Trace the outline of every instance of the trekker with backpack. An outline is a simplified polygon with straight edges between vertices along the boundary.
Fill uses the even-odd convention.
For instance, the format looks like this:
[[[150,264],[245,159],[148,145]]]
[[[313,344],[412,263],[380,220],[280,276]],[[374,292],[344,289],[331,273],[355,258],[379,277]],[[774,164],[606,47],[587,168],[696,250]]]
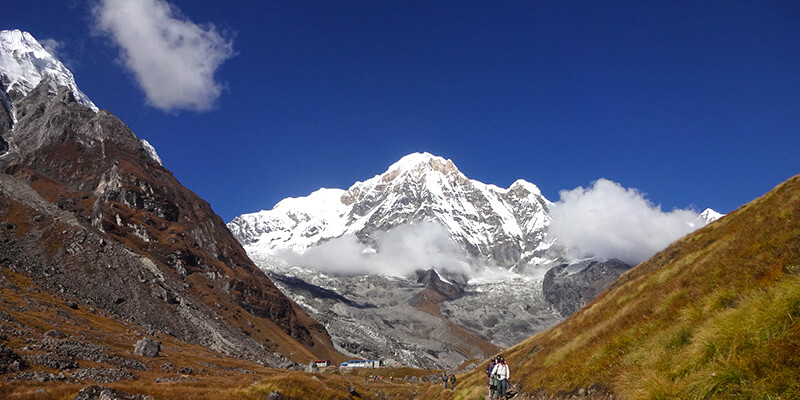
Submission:
[[[454,390],[456,385],[456,377],[454,373],[453,375],[451,375],[449,379],[450,385],[451,390]]]
[[[492,376],[494,376],[497,381],[497,397],[502,399],[506,398],[508,387],[508,380],[510,376],[509,368],[505,360],[502,356],[498,356],[497,364],[495,366],[492,371]]]
[[[496,380],[492,374],[493,369],[497,363],[496,361],[496,357],[493,357],[487,367],[485,371],[487,378],[487,385],[489,392],[490,399],[495,399],[496,395],[496,390],[497,386],[496,384]]]

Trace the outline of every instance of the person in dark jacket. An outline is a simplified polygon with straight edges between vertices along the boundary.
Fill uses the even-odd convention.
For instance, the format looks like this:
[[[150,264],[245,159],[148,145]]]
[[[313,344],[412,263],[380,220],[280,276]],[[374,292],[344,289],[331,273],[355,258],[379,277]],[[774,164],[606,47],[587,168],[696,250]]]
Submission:
[[[492,375],[493,368],[496,364],[496,357],[492,358],[485,371],[487,378],[487,386],[489,393],[490,399],[495,399],[496,395],[496,390],[497,386],[496,383],[496,379]]]
[[[456,377],[454,373],[453,375],[451,375],[449,379],[450,385],[450,389],[453,390],[455,389],[456,383]]]

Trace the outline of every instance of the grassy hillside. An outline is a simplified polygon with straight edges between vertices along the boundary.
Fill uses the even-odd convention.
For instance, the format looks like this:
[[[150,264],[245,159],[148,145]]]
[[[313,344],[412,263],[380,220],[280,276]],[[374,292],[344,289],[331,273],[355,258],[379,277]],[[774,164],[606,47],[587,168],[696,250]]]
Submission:
[[[599,297],[558,326],[533,337],[503,353],[510,362],[513,382],[528,393],[565,395],[588,389],[595,393],[613,394],[624,399],[696,399],[721,398],[800,399],[800,236],[800,176],[796,176],[768,193],[718,221],[678,241],[624,275]],[[477,370],[466,379],[456,398],[482,398],[484,376]]]

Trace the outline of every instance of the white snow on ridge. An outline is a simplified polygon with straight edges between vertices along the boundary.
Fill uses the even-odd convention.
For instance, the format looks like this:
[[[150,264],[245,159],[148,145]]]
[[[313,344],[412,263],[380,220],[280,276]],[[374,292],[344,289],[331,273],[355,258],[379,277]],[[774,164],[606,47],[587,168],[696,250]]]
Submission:
[[[50,79],[51,89],[55,90],[57,86],[66,86],[71,90],[78,102],[97,112],[98,108],[76,85],[73,74],[61,62],[48,52],[42,46],[30,33],[17,30],[2,30],[0,34],[0,81],[8,93],[17,92],[23,96],[30,92],[45,78]],[[10,106],[8,99],[3,100]]]
[[[288,198],[281,201],[271,210],[265,210],[255,213],[241,215],[228,224],[230,229],[237,237],[244,236],[251,238],[251,242],[258,246],[248,246],[261,248],[269,254],[281,250],[291,250],[301,254],[309,247],[321,240],[340,236],[345,232],[344,217],[350,208],[342,203],[341,199],[345,191],[340,189],[328,189],[322,188],[305,197],[295,198]]]
[[[702,220],[706,225],[721,218],[727,215],[718,212],[710,208],[706,208],[703,212],[700,213],[698,218]]]
[[[150,157],[160,165],[163,165],[162,160],[156,151],[156,149],[145,139],[140,139],[140,142],[148,156]]]

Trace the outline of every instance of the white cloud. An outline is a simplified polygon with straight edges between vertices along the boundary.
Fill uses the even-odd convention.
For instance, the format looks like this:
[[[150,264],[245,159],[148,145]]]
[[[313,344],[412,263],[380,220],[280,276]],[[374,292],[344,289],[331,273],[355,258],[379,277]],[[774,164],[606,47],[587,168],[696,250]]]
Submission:
[[[63,46],[63,43],[51,38],[46,38],[48,39],[39,40],[39,42],[46,51],[55,58],[60,59],[60,50]]]
[[[399,226],[387,232],[377,234],[375,249],[371,248],[359,242],[355,235],[349,234],[323,243],[311,248],[301,255],[289,251],[279,255],[291,265],[301,265],[328,273],[350,275],[377,274],[396,276],[403,276],[411,274],[420,269],[425,270],[433,268],[440,272],[467,277],[471,275],[470,266],[458,244],[453,241],[448,232],[442,225],[430,221]]]
[[[112,39],[120,49],[122,62],[131,70],[151,105],[166,111],[182,109],[201,111],[209,109],[222,91],[222,85],[214,80],[214,74],[222,63],[233,56],[232,41],[223,37],[212,24],[198,25],[181,15],[179,11],[164,0],[101,0],[92,8],[97,30]]]
[[[552,222],[549,231],[564,245],[569,247],[575,257],[597,256],[603,258],[616,258],[632,265],[642,262],[674,241],[702,226],[704,222],[699,219],[697,211],[686,209],[678,209],[668,212],[662,211],[660,207],[651,203],[637,189],[626,189],[619,184],[606,179],[599,179],[589,188],[580,187],[559,192],[561,199],[551,209]]]

